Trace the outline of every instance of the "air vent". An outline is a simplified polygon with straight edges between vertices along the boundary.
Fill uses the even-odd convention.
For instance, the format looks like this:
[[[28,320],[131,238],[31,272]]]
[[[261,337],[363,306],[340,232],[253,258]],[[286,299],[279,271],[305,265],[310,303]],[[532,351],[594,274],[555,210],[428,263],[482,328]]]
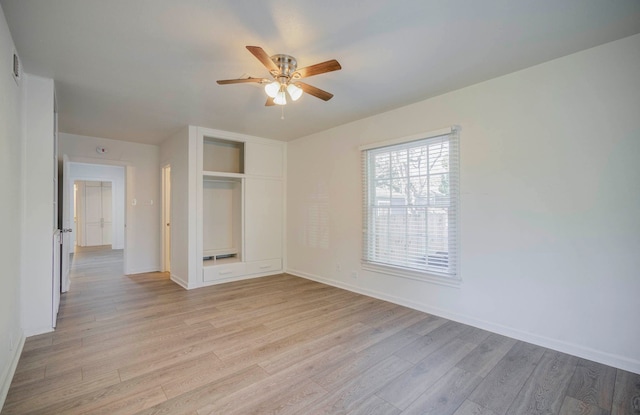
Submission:
[[[20,60],[18,55],[16,51],[14,49],[13,56],[13,60],[12,75],[18,86],[20,83],[22,76],[22,69]]]

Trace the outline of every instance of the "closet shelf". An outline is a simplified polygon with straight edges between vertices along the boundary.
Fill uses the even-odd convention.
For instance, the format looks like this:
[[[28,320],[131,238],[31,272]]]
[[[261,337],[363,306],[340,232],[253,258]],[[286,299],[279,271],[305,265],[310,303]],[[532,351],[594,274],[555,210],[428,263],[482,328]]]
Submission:
[[[204,179],[211,178],[244,178],[246,174],[240,173],[219,172],[211,171],[203,171],[202,174]]]

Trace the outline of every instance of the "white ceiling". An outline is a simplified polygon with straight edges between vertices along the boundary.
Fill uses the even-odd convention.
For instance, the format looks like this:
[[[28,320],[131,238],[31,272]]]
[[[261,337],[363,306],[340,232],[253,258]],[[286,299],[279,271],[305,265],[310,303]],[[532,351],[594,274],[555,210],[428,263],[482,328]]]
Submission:
[[[343,0],[305,1],[253,0],[0,0],[25,72],[55,79],[59,114],[59,129],[63,132],[146,143],[159,143],[182,127],[191,124],[287,141],[415,102],[640,32],[640,0]],[[281,121],[281,107],[264,107],[266,96],[260,86],[253,84],[219,86],[214,81],[245,76],[268,77],[268,71],[245,49],[246,45],[262,46],[269,54],[283,53],[295,56],[300,67],[336,58],[344,69],[306,79],[308,83],[336,94],[328,103],[308,95],[283,108],[285,119]]]

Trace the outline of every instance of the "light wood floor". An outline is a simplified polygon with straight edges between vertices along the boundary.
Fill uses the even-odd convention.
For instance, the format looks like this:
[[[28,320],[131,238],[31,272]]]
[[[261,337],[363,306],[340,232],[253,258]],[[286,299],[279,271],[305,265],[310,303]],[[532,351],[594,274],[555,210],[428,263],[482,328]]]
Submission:
[[[640,414],[640,376],[384,302],[288,275],[282,275],[186,291],[171,282],[164,273],[122,276],[122,251],[95,249],[75,253],[71,291],[63,296],[56,332],[27,339],[2,414],[255,414],[421,414],[454,415],[549,414]]]

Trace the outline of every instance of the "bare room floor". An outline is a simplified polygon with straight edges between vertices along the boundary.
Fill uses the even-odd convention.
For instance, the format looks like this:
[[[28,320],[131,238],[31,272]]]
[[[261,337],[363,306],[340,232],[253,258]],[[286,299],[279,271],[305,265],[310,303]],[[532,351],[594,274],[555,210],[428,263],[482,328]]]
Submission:
[[[71,291],[63,295],[56,332],[27,338],[2,414],[242,414],[265,413],[300,414],[431,414],[443,415],[560,414],[640,414],[640,376],[399,306],[293,276],[280,275],[187,291],[170,281],[164,272],[122,276],[122,252],[103,248],[75,252]]]

